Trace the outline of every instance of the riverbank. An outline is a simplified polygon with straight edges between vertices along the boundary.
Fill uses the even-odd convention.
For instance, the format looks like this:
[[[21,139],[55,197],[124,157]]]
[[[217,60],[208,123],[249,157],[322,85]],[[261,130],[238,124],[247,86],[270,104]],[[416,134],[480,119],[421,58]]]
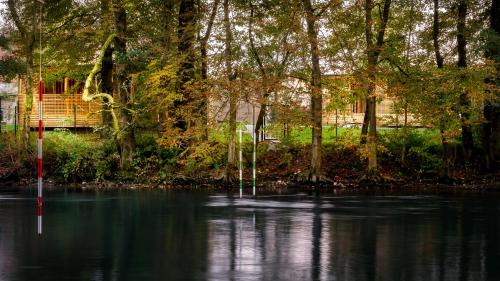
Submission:
[[[412,194],[453,194],[496,193],[500,193],[500,181],[498,176],[492,176],[476,181],[446,183],[430,181],[392,181],[373,183],[365,182],[325,182],[317,183],[299,182],[262,178],[257,180],[256,189],[258,195],[267,194],[295,194],[303,192],[318,194],[365,194],[369,195]],[[49,190],[66,189],[83,191],[140,190],[190,191],[225,192],[239,194],[239,182],[227,183],[214,178],[198,179],[182,177],[166,182],[153,184],[149,183],[139,183],[104,181],[78,182],[59,183],[49,178],[44,181],[44,188]],[[23,179],[19,181],[13,180],[0,182],[0,191],[23,189],[35,189],[38,183],[33,179]],[[246,179],[243,185],[243,196],[252,196],[252,182]]]
[[[257,188],[264,190],[279,191],[288,189],[344,191],[399,190],[403,191],[418,190],[451,190],[472,190],[487,191],[500,190],[500,173],[482,173],[479,162],[465,163],[456,160],[447,178],[442,176],[441,169],[439,143],[426,131],[414,133],[411,138],[412,142],[404,161],[401,156],[402,146],[395,131],[387,133],[380,138],[380,152],[378,156],[378,173],[374,176],[368,177],[366,173],[366,153],[361,145],[357,143],[358,137],[346,134],[335,141],[323,145],[322,167],[323,175],[320,183],[312,183],[308,181],[308,172],[310,161],[310,145],[290,140],[284,140],[280,142],[262,142],[258,144],[256,168]],[[226,144],[215,140],[199,144],[188,152],[175,148],[167,148],[159,145],[155,137],[150,135],[138,136],[132,165],[126,169],[119,169],[119,156],[113,143],[100,140],[98,135],[81,135],[55,131],[47,134],[44,153],[44,173],[46,186],[77,186],[83,188],[114,189],[121,188],[186,189],[218,189],[225,190],[239,188],[238,170],[232,170],[232,182],[222,181],[226,165]],[[0,182],[7,182],[17,186],[29,186],[35,183],[37,167],[36,155],[32,147],[28,152],[21,151],[13,139],[4,139],[0,149],[2,156],[0,160]],[[252,142],[245,142],[243,148],[243,174],[246,188],[251,187],[252,163]]]

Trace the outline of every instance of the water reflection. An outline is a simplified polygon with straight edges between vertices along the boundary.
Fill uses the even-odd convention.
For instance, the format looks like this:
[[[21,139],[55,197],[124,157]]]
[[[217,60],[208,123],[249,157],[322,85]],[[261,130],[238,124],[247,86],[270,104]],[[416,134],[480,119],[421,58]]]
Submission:
[[[498,237],[499,215],[498,201],[483,198],[444,200],[440,198],[412,197],[385,197],[378,200],[362,198],[344,200],[340,198],[331,198],[315,201],[311,199],[299,202],[274,201],[270,197],[266,199],[232,201],[227,198],[212,198],[207,206],[232,209],[226,219],[217,218],[209,220],[209,226],[210,242],[208,279],[215,280],[231,276],[227,279],[284,280],[497,280],[500,252],[497,241]]]
[[[415,197],[344,197],[272,196],[240,199],[224,195],[212,196],[202,193],[142,192],[96,193],[48,193],[45,208],[45,234],[39,238],[36,234],[35,201],[27,200],[32,194],[0,194],[0,280],[426,280],[497,280],[500,275],[500,200],[497,196],[463,198]]]

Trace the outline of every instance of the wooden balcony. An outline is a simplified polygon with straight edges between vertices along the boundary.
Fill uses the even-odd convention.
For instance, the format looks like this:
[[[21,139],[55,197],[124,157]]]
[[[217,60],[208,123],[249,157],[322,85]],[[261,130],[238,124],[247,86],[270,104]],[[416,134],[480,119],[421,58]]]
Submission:
[[[97,102],[84,102],[82,99],[80,94],[69,95],[57,94],[44,94],[43,103],[43,111],[44,127],[48,128],[71,127],[78,127],[83,128],[99,126],[101,123],[101,105]],[[38,127],[38,95],[33,95],[33,109],[31,114],[30,127]],[[26,96],[22,93],[19,98],[20,109],[23,110],[25,102]],[[21,112],[22,117],[23,112]]]

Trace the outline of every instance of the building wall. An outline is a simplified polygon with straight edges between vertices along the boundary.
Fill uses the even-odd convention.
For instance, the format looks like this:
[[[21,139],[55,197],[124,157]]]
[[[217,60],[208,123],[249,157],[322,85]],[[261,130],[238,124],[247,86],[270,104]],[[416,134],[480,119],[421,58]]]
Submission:
[[[11,125],[15,123],[15,115],[17,103],[17,94],[18,90],[17,83],[13,82],[8,83],[4,82],[0,82],[0,89],[1,109],[0,107],[1,112],[2,120],[1,119],[2,124],[6,124]]]
[[[346,105],[343,110],[327,110],[330,95],[327,90],[324,90],[323,121],[324,125],[355,126],[361,125],[363,121],[366,103],[364,98],[355,98],[353,91],[352,103]],[[310,99],[306,83],[297,79],[292,79],[287,81],[283,82],[282,90],[270,98],[276,103],[285,104],[290,104],[286,101],[293,101],[294,106],[299,107],[306,113],[305,116],[309,115]],[[401,114],[394,114],[393,107],[394,101],[386,95],[382,87],[376,87],[376,93],[379,98],[376,109],[377,119],[378,126],[400,126],[404,121],[404,116]],[[217,97],[210,100],[210,117],[213,122],[220,123],[228,120],[229,107],[226,97]],[[255,106],[255,115],[257,116],[260,109],[260,105],[251,103],[246,101],[238,101],[237,121],[247,124],[253,124],[253,109]],[[408,115],[408,122],[414,122],[413,116]],[[346,83],[347,91],[351,91],[351,85]],[[342,79],[342,77],[335,76],[334,79]],[[273,122],[268,118],[267,122]]]
[[[97,102],[86,103],[81,98],[81,87],[70,80],[66,79],[45,86],[44,103],[44,125],[49,128],[60,127],[84,127],[92,127],[101,125],[101,104]],[[365,99],[357,98],[343,110],[335,111],[324,111],[323,120],[324,125],[355,126],[362,124],[364,116]],[[295,79],[283,83],[283,90],[273,97],[273,102],[282,104],[295,104],[292,106],[301,108],[307,117],[310,100],[306,84],[302,81]],[[399,126],[403,121],[405,116],[393,114],[392,110],[393,100],[384,97],[383,88],[377,87],[378,96],[382,97],[377,105],[378,124],[384,126]],[[209,103],[209,118],[211,123],[220,123],[228,120],[229,108],[227,98],[222,97],[212,98]],[[260,110],[260,105],[256,102],[240,101],[237,109],[237,121],[250,125],[254,124]],[[38,96],[36,93],[33,97],[33,107],[30,126],[38,127]],[[22,83],[20,83],[19,103],[22,115],[26,98]],[[328,93],[325,91],[324,108],[326,109],[328,102]],[[271,124],[273,121],[269,116],[266,121]],[[413,122],[411,114],[408,121]],[[12,91],[18,92],[15,86]]]

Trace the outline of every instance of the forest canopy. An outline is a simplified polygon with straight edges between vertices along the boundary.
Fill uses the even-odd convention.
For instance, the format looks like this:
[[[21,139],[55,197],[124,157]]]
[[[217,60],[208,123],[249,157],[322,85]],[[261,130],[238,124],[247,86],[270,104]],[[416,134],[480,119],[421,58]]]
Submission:
[[[439,137],[439,175],[452,178],[451,170],[456,163],[476,166],[485,172],[497,169],[500,156],[500,0],[494,0],[116,0],[82,1],[62,0],[7,0],[2,9],[0,47],[10,53],[0,61],[0,76],[10,79],[19,74],[26,90],[35,86],[40,62],[44,80],[50,81],[65,77],[86,81],[83,99],[101,103],[102,127],[96,128],[104,139],[112,139],[120,158],[119,167],[126,170],[133,166],[137,135],[144,131],[158,131],[155,141],[160,147],[177,150],[179,163],[211,156],[213,146],[224,150],[223,179],[233,180],[237,164],[237,128],[243,126],[242,103],[257,109],[249,124],[259,141],[263,141],[262,134],[268,116],[272,116],[274,123],[285,127],[278,136],[286,138],[289,128],[310,127],[308,170],[304,178],[315,182],[325,179],[323,139],[326,114],[344,112],[356,103],[364,115],[358,140],[360,157],[365,161],[364,170],[369,177],[377,178],[380,174],[380,154],[385,152],[379,132],[384,122],[378,114],[381,99],[392,100],[391,112],[405,120],[398,122],[401,145],[398,160],[403,166],[412,151],[411,134],[416,127],[435,130]],[[33,104],[26,102],[23,144],[29,143],[29,117]],[[224,132],[224,141],[210,146],[221,127]],[[37,94],[27,91],[28,101]]]

